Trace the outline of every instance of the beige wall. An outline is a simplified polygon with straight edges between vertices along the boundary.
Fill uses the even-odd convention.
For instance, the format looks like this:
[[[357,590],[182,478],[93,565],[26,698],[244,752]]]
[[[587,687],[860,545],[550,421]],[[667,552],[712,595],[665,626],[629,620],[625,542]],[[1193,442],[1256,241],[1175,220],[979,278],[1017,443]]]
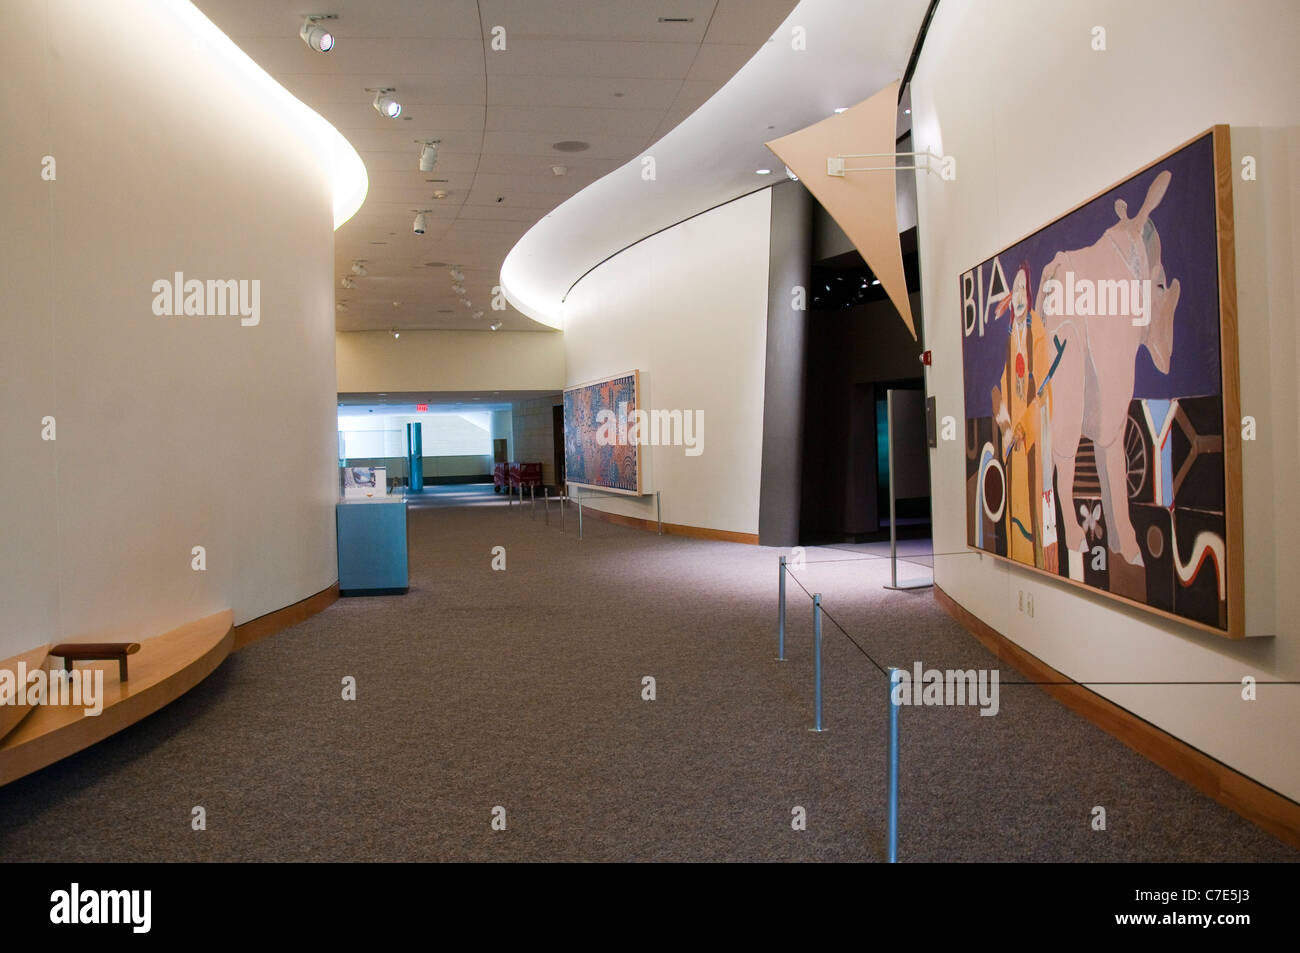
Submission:
[[[1300,7],[1285,0],[1190,5],[1179,0],[1039,2],[1035,0],[970,0],[939,4],[912,83],[915,148],[955,157],[958,177],[949,183],[932,174],[918,178],[919,235],[927,340],[935,358],[927,380],[941,415],[963,416],[959,274],[1217,122],[1232,125],[1234,169],[1247,152],[1260,160],[1255,183],[1234,177],[1243,413],[1257,417],[1261,439],[1243,445],[1248,628],[1277,635],[1232,643],[976,554],[937,558],[936,581],[963,605],[1052,666],[1081,681],[1239,681],[1243,675],[1280,680],[1300,679],[1300,590],[1291,579],[1300,531],[1296,348],[1300,153],[1300,64],[1292,47],[1300,29]],[[1257,702],[1243,702],[1238,685],[1112,686],[1095,690],[1192,745],[1293,798],[1300,797],[1300,686],[1261,687]],[[961,439],[941,443],[931,458],[936,551],[965,551],[965,466]],[[1034,619],[1016,610],[1021,589],[1035,595]],[[1107,50],[1092,50],[1092,29],[1100,24],[1107,32]]]
[[[435,331],[403,331],[397,340],[388,332],[338,332],[337,339],[338,391],[345,393],[364,393],[402,391],[559,390],[564,384],[564,352],[560,333],[551,331],[523,332]]]
[[[517,401],[512,404],[512,418],[513,430],[512,447],[514,455],[511,459],[523,462],[538,462],[542,463],[543,481],[548,484],[555,484],[557,480],[554,463],[554,442],[553,407],[562,403],[562,395],[558,391],[553,397],[541,398],[524,401]]]
[[[232,78],[230,63],[200,47],[164,2],[89,4],[67,0],[7,0],[0,38],[0,289],[0,437],[8,483],[0,505],[0,659],[43,642],[88,636],[143,638],[228,607],[240,623],[324,589],[337,579],[333,511],[335,483],[332,187],[309,142],[287,131],[265,99]],[[260,280],[261,324],[241,328],[239,317],[155,317],[152,284],[179,271],[198,279]],[[191,548],[207,550],[207,571],[191,570]],[[41,440],[41,420],[56,417],[56,441]],[[40,177],[46,154],[57,162],[54,182]]]
[[[688,457],[681,446],[647,447],[643,483],[647,491],[662,491],[663,522],[757,534],[758,522],[766,336],[771,193],[766,188],[688,220],[628,248],[591,271],[570,291],[564,309],[564,338],[567,384],[581,383],[636,369],[641,371],[642,402],[646,409],[704,411],[703,454]],[[632,498],[584,492],[584,504],[653,521],[656,515],[654,497]]]

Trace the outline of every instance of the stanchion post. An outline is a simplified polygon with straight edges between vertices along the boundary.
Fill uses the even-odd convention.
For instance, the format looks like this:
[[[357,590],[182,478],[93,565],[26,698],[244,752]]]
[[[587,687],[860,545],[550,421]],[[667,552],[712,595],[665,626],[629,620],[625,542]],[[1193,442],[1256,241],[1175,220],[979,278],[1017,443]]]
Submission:
[[[814,623],[815,681],[815,731],[822,732],[822,628],[821,621],[822,613],[820,592],[813,595]]]
[[[544,514],[545,524],[549,526],[549,486],[544,486]]]
[[[529,485],[530,495],[530,519],[535,520],[535,485],[531,481]]]
[[[889,677],[888,762],[888,862],[897,864],[898,844],[899,768],[899,705],[895,695],[895,689],[900,673],[899,669],[891,667],[888,671]]]
[[[663,527],[661,506],[660,491],[655,491],[656,501],[656,505],[658,528],[657,535],[663,536]]]
[[[890,545],[890,588],[898,589],[897,574],[897,556],[895,478],[894,473],[893,416],[894,391],[891,387],[886,393],[887,441],[889,496]]]
[[[786,582],[786,558],[783,554],[779,559],[778,621],[778,660],[785,661],[784,646],[786,615],[786,600],[785,596]]]
[[[579,535],[579,539],[583,539],[583,524],[582,509],[581,492],[579,488],[577,495],[578,521]]]

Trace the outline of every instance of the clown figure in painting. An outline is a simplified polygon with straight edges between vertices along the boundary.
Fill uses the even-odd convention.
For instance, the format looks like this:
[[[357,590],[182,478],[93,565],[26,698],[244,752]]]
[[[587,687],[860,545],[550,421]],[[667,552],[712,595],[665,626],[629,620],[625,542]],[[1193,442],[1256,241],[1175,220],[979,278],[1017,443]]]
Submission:
[[[1007,473],[1007,492],[1004,518],[1009,557],[1019,562],[1056,572],[1057,554],[1051,446],[1051,377],[1055,355],[1041,317],[1030,306],[1031,295],[1028,263],[1019,266],[1009,294],[998,306],[997,317],[1010,308],[1006,362],[999,383],[991,390],[995,421],[1002,435],[1003,460]]]

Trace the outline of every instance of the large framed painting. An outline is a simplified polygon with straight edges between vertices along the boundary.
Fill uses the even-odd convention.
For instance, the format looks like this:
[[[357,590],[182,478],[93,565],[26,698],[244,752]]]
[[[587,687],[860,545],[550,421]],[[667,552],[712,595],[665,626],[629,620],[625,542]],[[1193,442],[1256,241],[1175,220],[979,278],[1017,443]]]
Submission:
[[[973,548],[1230,638],[1244,636],[1240,418],[1229,127],[1217,125],[961,275],[968,544]]]
[[[567,388],[563,395],[565,479],[568,484],[630,495],[642,495],[642,461],[635,436],[634,415],[641,405],[639,370],[635,370],[608,378]]]

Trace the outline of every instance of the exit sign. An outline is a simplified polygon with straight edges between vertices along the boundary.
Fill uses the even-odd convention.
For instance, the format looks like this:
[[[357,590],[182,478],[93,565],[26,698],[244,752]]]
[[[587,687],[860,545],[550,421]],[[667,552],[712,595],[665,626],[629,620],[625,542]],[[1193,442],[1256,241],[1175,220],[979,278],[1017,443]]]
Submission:
[[[416,405],[417,412],[428,412],[428,404],[421,403]]]

